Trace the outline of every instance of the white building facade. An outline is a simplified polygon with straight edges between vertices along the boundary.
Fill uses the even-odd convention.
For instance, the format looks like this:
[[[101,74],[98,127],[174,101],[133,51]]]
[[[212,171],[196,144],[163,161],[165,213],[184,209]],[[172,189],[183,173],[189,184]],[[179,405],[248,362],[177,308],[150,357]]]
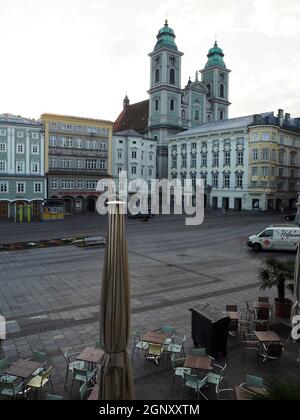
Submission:
[[[250,203],[248,194],[249,180],[248,168],[249,140],[249,134],[248,125],[253,122],[253,117],[243,117],[212,123],[204,124],[200,127],[181,133],[173,138],[169,139],[168,147],[169,151],[169,180],[178,178],[182,180],[189,179],[194,180],[194,186],[196,179],[203,179],[205,184],[205,201],[206,207],[220,208],[241,210],[249,209]]]
[[[127,172],[128,182],[132,184],[129,193],[134,193],[138,191],[138,186],[136,180],[144,180],[150,185],[152,179],[156,179],[156,164],[157,144],[157,140],[144,137],[132,129],[113,134],[112,151],[112,175],[118,187],[118,180],[120,172]]]

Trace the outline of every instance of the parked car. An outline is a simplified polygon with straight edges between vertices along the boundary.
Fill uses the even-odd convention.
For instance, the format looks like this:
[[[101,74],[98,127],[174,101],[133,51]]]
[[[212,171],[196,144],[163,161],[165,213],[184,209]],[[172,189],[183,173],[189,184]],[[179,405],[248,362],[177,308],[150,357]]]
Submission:
[[[252,248],[256,252],[263,250],[288,250],[293,251],[297,250],[300,238],[300,227],[294,226],[270,226],[260,233],[256,235],[250,236],[247,243],[248,247]]]
[[[138,219],[153,218],[154,216],[151,211],[151,208],[148,209],[148,214],[145,214],[140,211],[136,214],[131,214],[133,213],[128,212],[128,218],[131,219]]]
[[[284,218],[286,221],[294,221],[296,217],[297,213],[289,213],[291,214],[286,214]]]

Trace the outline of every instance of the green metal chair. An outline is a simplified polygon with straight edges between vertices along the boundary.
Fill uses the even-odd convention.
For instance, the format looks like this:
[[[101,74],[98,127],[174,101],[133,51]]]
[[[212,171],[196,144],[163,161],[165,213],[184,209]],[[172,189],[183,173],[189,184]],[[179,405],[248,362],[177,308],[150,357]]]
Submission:
[[[64,398],[60,396],[51,394],[47,394],[46,399],[47,400],[53,401],[58,400],[63,400]]]
[[[32,360],[34,362],[41,363],[42,365],[41,367],[36,370],[33,374],[33,376],[37,376],[42,374],[45,370],[45,367],[47,363],[47,354],[42,352],[36,351],[34,351],[33,354],[32,359],[28,359],[28,360]]]
[[[70,360],[79,354],[79,352],[73,353],[70,352],[70,350],[66,349],[63,354],[66,362],[66,373],[64,387],[66,387],[70,371],[72,374],[74,370],[74,368],[80,369],[84,369],[85,367],[85,362],[81,361],[75,361],[77,360],[72,361]]]
[[[79,391],[80,395],[80,400],[84,400],[88,394],[90,394],[93,389],[94,388],[88,388],[88,383],[86,382],[80,387]]]
[[[10,363],[8,358],[3,358],[5,359],[0,360],[0,381],[7,382],[11,383],[16,381],[18,378],[14,376],[8,375],[3,375],[3,371],[4,373],[9,367]]]
[[[184,380],[183,384],[182,397],[183,397],[184,390],[186,387],[191,389],[194,390],[197,395],[199,400],[200,395],[202,395],[205,400],[209,400],[208,399],[201,390],[206,386],[207,382],[207,377],[200,379],[197,375],[187,374],[189,373],[184,373]]]
[[[23,395],[24,387],[24,382],[20,381],[9,382],[1,381],[0,382],[0,396],[9,398],[14,399],[19,395]]]
[[[148,343],[141,341],[140,336],[138,332],[135,332],[133,336],[133,344],[132,355],[131,360],[133,360],[135,354],[139,355],[139,352],[142,351],[145,355],[145,353],[148,349]]]
[[[173,374],[172,378],[174,382],[175,377],[180,378],[183,380],[184,376],[184,372],[185,373],[191,374],[191,370],[190,368],[186,368],[184,367],[185,361],[186,359],[184,358],[176,359],[176,357],[174,353],[171,358],[173,370]]]
[[[79,382],[80,384],[89,383],[94,379],[95,379],[97,375],[98,369],[96,369],[93,371],[86,370],[84,369],[80,369],[74,368],[73,373],[73,377],[71,389],[71,397],[72,395],[72,394],[74,382]]]
[[[191,354],[193,356],[206,356],[207,354],[206,349],[204,348],[199,348],[195,349],[192,349]]]
[[[257,388],[264,388],[264,382],[263,378],[258,377],[250,375],[247,375],[246,377],[246,381],[242,386]]]

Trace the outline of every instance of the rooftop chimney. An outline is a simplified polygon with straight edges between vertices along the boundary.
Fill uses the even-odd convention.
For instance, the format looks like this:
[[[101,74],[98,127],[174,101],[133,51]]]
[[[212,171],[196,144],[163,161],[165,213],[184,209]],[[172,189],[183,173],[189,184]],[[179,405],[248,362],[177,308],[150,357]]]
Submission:
[[[282,126],[284,121],[284,110],[280,109],[278,111],[278,121],[280,126]]]
[[[285,116],[285,122],[288,126],[288,124],[291,118],[291,114],[290,113],[286,113]]]

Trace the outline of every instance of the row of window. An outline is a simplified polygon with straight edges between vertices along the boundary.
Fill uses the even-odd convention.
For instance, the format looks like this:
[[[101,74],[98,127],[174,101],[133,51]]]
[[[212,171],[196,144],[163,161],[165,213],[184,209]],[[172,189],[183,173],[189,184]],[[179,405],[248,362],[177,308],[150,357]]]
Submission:
[[[51,179],[50,182],[50,188],[53,190],[61,189],[64,190],[72,190],[76,189],[81,190],[87,189],[88,190],[96,190],[98,180],[77,180],[67,179],[63,180]]]
[[[16,133],[16,137],[19,139],[21,139],[25,138],[26,133],[22,131],[23,132],[19,131]],[[35,139],[35,140],[39,139],[39,132],[32,132],[31,135],[31,139]],[[6,137],[7,135],[7,131],[2,129],[0,131],[0,136],[2,137]]]
[[[79,149],[92,150],[107,151],[107,146],[106,142],[102,142],[94,140],[95,141],[87,140],[77,139],[65,137],[50,136],[50,147],[71,148]]]
[[[288,168],[278,168],[278,169],[274,167],[263,166],[261,167],[252,167],[252,176],[261,176],[270,177],[268,176],[276,177],[274,176],[284,177],[288,176],[292,178],[296,178],[297,173],[295,169],[288,170]]]
[[[102,170],[106,170],[107,166],[107,164],[106,160],[102,159],[77,159],[65,158],[61,159],[51,158],[49,164],[50,168],[54,169],[55,168],[78,169]]]
[[[75,125],[67,123],[61,123],[54,123],[54,122],[50,124],[51,129],[60,129],[66,131],[74,131],[84,133],[84,132],[94,134],[98,134],[103,137],[108,137],[110,131],[106,128],[101,128],[86,126]]]
[[[214,148],[218,148],[223,145],[224,148],[232,147],[237,146],[244,146],[245,142],[245,138],[244,137],[240,137],[235,140],[235,144],[233,139],[224,139],[223,141],[217,140],[212,141],[212,145]],[[208,141],[204,141],[200,143],[195,142],[191,143],[191,149],[193,150],[197,150],[199,145],[201,149],[207,149],[208,147]],[[172,145],[171,149],[172,153],[177,153],[179,149],[182,152],[187,151],[188,147],[188,144],[184,143],[179,146],[175,145]]]
[[[252,140],[253,142],[266,141],[270,141],[277,142],[277,133],[275,132],[266,131],[264,132],[253,132],[252,135]],[[279,134],[279,140],[280,144],[283,144],[292,146],[296,147],[298,145],[299,147],[299,138],[297,138],[293,136],[287,136],[283,134]]]
[[[17,160],[15,169],[16,173],[23,174],[25,173],[25,162],[23,161],[18,161]],[[39,162],[31,162],[31,173],[34,174],[38,174],[40,171],[40,166]],[[7,162],[5,161],[0,161],[0,172],[4,173],[7,172]]]
[[[137,166],[132,166],[131,169],[131,174],[133,175],[137,175],[138,170]],[[148,169],[148,176],[153,176],[154,174],[155,173],[153,168],[151,167],[149,168]],[[146,175],[146,171],[144,167],[141,167],[141,176],[145,176]],[[120,174],[123,170],[124,172],[124,168],[120,167],[118,167],[118,174]]]
[[[244,172],[237,172],[235,175],[235,188],[239,189],[243,189]],[[220,174],[218,173],[212,173],[211,176],[211,183],[212,187],[217,189],[221,186],[220,179]],[[230,188],[231,180],[231,173],[227,172],[223,173],[223,179],[222,188]],[[204,182],[205,187],[207,186],[208,182],[208,174],[206,173],[202,173],[201,172],[200,177]],[[195,174],[190,174],[190,178],[192,181],[192,185],[194,189],[196,187],[196,183],[197,175]],[[181,180],[183,184],[187,178],[187,174],[181,174]],[[177,174],[173,174],[173,179],[177,179]]]
[[[278,151],[265,148],[264,149],[263,148],[259,154],[259,149],[253,149],[252,152],[252,160],[255,161],[259,160],[259,158],[263,160],[268,160],[272,159],[273,161],[277,161],[277,156],[278,158],[279,163],[285,163],[286,159],[286,152],[282,150],[281,149],[278,153],[276,152]],[[290,156],[289,163],[292,165],[296,165],[297,159],[297,152],[293,151],[291,153],[290,151]]]
[[[236,166],[244,166],[244,151],[236,151]],[[223,166],[231,166],[232,161],[231,152],[224,152]],[[216,167],[220,166],[220,156],[218,152],[214,152],[212,155],[212,167]],[[190,168],[197,168],[197,154],[193,152],[190,156]],[[208,153],[201,153],[201,167],[208,167]],[[187,168],[188,158],[187,160],[187,155],[181,155],[181,168]],[[172,168],[177,168],[178,164],[178,156],[174,155],[172,157]]]
[[[16,182],[16,193],[20,193],[25,194],[26,192],[26,182]],[[6,181],[0,181],[0,193],[9,193],[9,183]],[[35,193],[42,193],[43,191],[43,183],[41,182],[34,182],[33,187],[34,194]]]
[[[137,159],[138,157],[138,152],[136,151],[132,151],[131,156],[132,159]],[[152,153],[151,151],[148,156],[149,156],[149,161],[153,161],[154,155],[153,151]],[[123,159],[123,152],[118,151],[118,159]],[[141,153],[141,160],[144,160],[145,158],[145,153],[143,150]]]
[[[16,145],[16,153],[19,154],[24,154],[25,152],[25,144],[21,143],[20,143]],[[40,154],[39,153],[39,145],[32,144],[31,147],[31,154],[36,155]],[[5,153],[7,152],[7,143],[1,142],[0,145],[0,152]]]

